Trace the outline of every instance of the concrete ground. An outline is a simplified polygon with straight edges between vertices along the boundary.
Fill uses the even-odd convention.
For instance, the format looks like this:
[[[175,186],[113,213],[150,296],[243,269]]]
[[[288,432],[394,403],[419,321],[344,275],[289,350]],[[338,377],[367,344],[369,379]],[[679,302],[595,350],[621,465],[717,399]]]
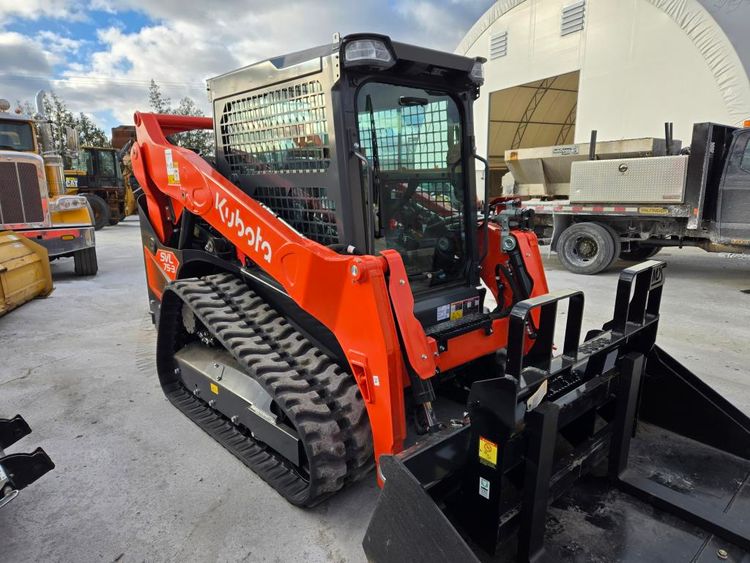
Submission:
[[[363,561],[360,540],[379,492],[372,477],[313,510],[295,509],[169,404],[161,393],[154,370],[155,335],[148,315],[137,219],[133,218],[97,233],[100,274],[92,279],[75,279],[71,259],[52,263],[56,289],[48,299],[34,301],[0,319],[0,414],[23,414],[34,432],[8,451],[30,451],[42,445],[58,467],[26,490],[0,513],[0,561],[241,561]],[[748,375],[750,327],[750,259],[709,254],[692,249],[674,250],[658,255],[668,263],[659,344],[750,414]],[[579,287],[587,294],[585,329],[597,327],[611,316],[617,276],[616,270],[596,277],[575,276],[562,269],[556,257],[545,258],[551,289]]]

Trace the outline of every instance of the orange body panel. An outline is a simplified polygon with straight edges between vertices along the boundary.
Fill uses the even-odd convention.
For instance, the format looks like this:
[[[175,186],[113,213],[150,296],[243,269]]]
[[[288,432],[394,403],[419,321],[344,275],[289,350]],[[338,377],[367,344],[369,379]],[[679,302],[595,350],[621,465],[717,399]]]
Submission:
[[[438,355],[437,367],[442,371],[457,367],[474,358],[489,354],[508,345],[508,317],[493,320],[491,334],[481,329],[461,335],[451,339],[449,348]],[[527,270],[534,283],[530,298],[548,293],[548,288],[536,237],[531,231],[514,231]],[[499,302],[495,280],[495,266],[499,263],[507,264],[508,256],[500,251],[501,245],[501,230],[495,223],[489,223],[489,251],[482,264],[482,279]],[[507,302],[513,298],[510,287],[506,285],[503,299]],[[533,311],[532,316],[538,322],[538,311]]]
[[[365,401],[372,428],[376,460],[381,454],[401,452],[406,431],[403,387],[408,384],[406,360],[422,378],[432,377],[437,369],[446,370],[504,347],[507,342],[507,320],[496,320],[494,334],[486,335],[482,329],[455,338],[446,352],[439,354],[434,339],[428,338],[413,313],[413,298],[401,257],[396,251],[386,251],[380,257],[343,255],[304,237],[280,220],[269,210],[248,196],[192,151],[171,145],[164,135],[196,128],[212,128],[211,119],[136,113],[137,140],[131,152],[133,170],[147,197],[147,208],[155,233],[166,244],[184,208],[208,222],[236,246],[239,260],[249,259],[278,281],[297,304],[329,329],[336,337],[345,355]],[[528,270],[535,280],[534,296],[547,291],[534,234],[522,232],[519,241],[531,264],[538,262],[538,271]],[[164,270],[164,263],[145,248],[148,284],[158,297],[171,276]],[[506,258],[500,251],[499,238],[491,231],[490,251],[485,260],[489,267]],[[399,341],[400,333],[404,343],[403,351]]]

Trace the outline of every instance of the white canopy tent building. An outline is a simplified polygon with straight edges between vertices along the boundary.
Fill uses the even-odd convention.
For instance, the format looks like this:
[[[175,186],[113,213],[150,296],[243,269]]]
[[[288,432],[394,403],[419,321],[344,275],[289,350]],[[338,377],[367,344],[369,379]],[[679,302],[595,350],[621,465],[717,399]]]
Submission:
[[[664,122],[674,122],[674,136],[688,146],[694,122],[709,121],[740,126],[750,115],[750,2],[742,0],[499,0],[480,18],[457,47],[457,54],[486,58],[483,94],[475,106],[475,125],[478,152],[490,158],[492,193],[499,189],[501,176],[506,170],[503,153],[509,149],[587,142],[592,129],[598,130],[598,140],[664,136]]]

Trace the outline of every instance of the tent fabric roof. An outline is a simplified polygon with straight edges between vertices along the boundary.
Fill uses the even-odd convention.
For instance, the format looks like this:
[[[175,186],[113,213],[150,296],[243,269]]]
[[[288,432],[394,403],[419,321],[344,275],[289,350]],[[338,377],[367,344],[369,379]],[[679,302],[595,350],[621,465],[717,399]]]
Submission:
[[[489,120],[489,147],[517,148],[522,147],[563,144],[572,142],[572,127],[574,123],[578,89],[579,71],[568,73],[491,93]],[[490,157],[496,160],[503,157],[502,151],[497,152],[490,150]]]

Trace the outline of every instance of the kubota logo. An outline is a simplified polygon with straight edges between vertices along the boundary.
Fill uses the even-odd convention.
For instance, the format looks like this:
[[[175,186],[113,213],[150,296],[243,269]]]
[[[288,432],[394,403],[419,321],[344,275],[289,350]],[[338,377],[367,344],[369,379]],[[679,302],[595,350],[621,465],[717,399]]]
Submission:
[[[272,249],[270,243],[262,239],[261,226],[246,225],[245,221],[241,218],[239,209],[235,208],[230,208],[226,199],[216,193],[215,203],[215,207],[225,225],[231,229],[236,229],[237,236],[245,238],[249,246],[254,249],[256,253],[262,253],[265,261],[270,263],[272,258]]]

